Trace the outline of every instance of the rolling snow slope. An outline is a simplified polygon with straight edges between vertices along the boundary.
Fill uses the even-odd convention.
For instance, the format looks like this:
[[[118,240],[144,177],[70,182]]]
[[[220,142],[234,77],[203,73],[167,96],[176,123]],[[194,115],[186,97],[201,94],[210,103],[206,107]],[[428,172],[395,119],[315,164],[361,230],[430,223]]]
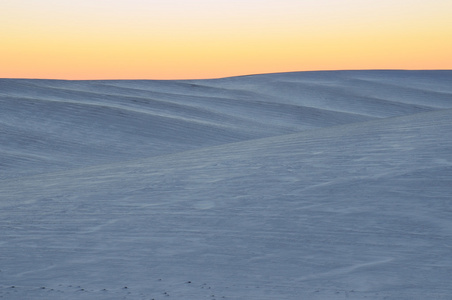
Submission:
[[[452,250],[452,71],[335,71],[269,74],[210,80],[174,81],[100,81],[0,80],[0,298],[9,299],[390,299],[451,299]]]

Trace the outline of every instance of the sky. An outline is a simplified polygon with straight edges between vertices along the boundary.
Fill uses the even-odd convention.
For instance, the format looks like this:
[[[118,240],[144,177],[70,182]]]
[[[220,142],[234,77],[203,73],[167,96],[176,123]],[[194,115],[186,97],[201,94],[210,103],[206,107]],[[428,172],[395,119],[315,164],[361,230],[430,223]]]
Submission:
[[[96,79],[200,79],[275,72],[351,69],[452,69],[452,0],[446,0],[240,0],[58,0],[1,0],[0,5],[0,78]]]

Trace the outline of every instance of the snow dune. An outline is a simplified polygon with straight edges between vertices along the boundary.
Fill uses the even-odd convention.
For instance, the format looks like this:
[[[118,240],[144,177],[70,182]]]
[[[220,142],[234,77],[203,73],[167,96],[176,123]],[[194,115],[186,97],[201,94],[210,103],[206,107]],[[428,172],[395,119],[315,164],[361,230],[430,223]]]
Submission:
[[[165,81],[71,81],[0,79],[0,298],[11,299],[451,299],[452,257],[452,71],[334,71],[269,74],[207,80]]]

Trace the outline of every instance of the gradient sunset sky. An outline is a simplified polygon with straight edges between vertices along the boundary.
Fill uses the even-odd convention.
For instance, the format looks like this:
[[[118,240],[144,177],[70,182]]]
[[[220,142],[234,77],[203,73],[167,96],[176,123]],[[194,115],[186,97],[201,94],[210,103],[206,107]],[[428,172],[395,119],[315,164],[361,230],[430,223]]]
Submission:
[[[1,0],[0,5],[0,78],[102,79],[173,79],[210,78],[261,73],[314,70],[359,69],[452,69],[452,0],[248,0],[73,0]]]

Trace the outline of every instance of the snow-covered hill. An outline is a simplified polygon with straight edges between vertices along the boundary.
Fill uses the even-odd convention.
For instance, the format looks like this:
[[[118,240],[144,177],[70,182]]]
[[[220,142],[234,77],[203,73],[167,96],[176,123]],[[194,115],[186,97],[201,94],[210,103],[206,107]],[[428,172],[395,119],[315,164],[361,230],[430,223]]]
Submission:
[[[0,298],[9,299],[384,299],[451,299],[452,253],[452,71],[333,71],[270,74],[207,80],[165,81],[72,81],[0,79]]]

